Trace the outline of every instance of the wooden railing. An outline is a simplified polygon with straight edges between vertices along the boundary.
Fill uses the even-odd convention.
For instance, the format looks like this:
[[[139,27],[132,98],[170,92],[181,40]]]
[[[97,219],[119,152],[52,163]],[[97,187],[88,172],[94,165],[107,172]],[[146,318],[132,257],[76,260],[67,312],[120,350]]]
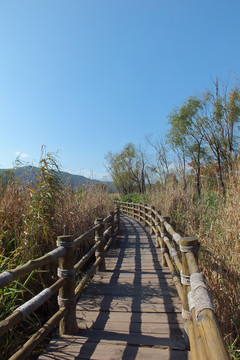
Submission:
[[[59,332],[61,336],[65,334],[72,335],[78,331],[76,316],[76,307],[77,301],[89,280],[97,269],[101,270],[105,270],[105,255],[109,247],[114,239],[119,227],[119,208],[116,206],[116,210],[104,219],[100,218],[96,219],[93,227],[88,231],[75,239],[68,235],[58,237],[57,242],[57,248],[41,257],[30,261],[12,270],[6,271],[0,274],[0,287],[4,292],[4,287],[8,285],[13,281],[31,273],[34,270],[41,268],[58,260],[58,280],[48,288],[46,288],[37,295],[16,309],[13,313],[0,323],[0,337],[36,310],[58,292],[58,298],[59,310],[24,344],[22,348],[9,359],[14,360],[21,360],[29,356],[38,344],[59,324]],[[85,240],[93,238],[95,236],[95,243],[85,255],[74,265],[75,251]],[[87,261],[91,258],[95,252],[95,261],[82,278],[75,288],[76,276],[80,273]]]
[[[190,349],[192,360],[223,360],[230,359],[219,325],[207,286],[198,266],[198,260],[199,243],[197,238],[193,237],[183,237],[174,230],[170,223],[169,217],[164,216],[153,207],[143,204],[137,203],[116,201],[120,207],[120,211],[144,223],[144,225],[148,226],[151,234],[155,234],[156,238],[155,246],[160,248],[160,262],[162,266],[168,266],[171,273],[179,296],[182,302],[182,314],[184,321],[184,333],[186,342],[186,346]]]

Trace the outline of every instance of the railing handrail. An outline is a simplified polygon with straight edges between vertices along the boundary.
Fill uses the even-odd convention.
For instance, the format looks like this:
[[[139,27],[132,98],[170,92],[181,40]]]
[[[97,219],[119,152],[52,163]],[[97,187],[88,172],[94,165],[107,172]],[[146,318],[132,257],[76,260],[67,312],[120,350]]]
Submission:
[[[114,212],[111,212],[105,219],[97,219],[93,227],[78,237],[73,240],[71,236],[59,236],[57,242],[58,247],[42,256],[36,259],[30,261],[11,270],[5,271],[0,274],[0,288],[3,292],[5,287],[15,280],[57,260],[59,261],[58,274],[59,279],[51,285],[13,311],[7,318],[0,322],[0,336],[12,328],[46,302],[54,294],[59,291],[58,301],[59,305],[59,310],[49,319],[47,323],[30,338],[9,360],[22,359],[29,355],[33,350],[53,329],[60,321],[60,335],[68,334],[72,335],[77,332],[76,317],[76,303],[85,286],[95,271],[97,267],[103,268],[105,254],[115,237],[119,227],[120,222],[119,217],[119,207],[117,206]],[[95,243],[81,259],[74,265],[74,250],[79,247],[82,242],[88,239],[95,233]],[[76,276],[95,252],[96,258],[94,263],[85,274],[76,288],[74,283]]]
[[[161,256],[160,262],[163,267],[167,264],[172,275],[173,280],[182,303],[182,313],[184,321],[184,329],[186,333],[186,342],[189,342],[192,360],[223,360],[230,359],[211,299],[209,295],[210,292],[199,269],[197,259],[199,247],[199,243],[197,238],[187,237],[183,237],[178,233],[174,229],[170,223],[170,218],[162,215],[160,211],[156,211],[154,207],[145,204],[121,201],[117,200],[115,204],[118,204],[122,212],[139,220],[149,227],[151,234],[155,234],[156,238],[156,247],[160,247]],[[181,261],[178,255],[181,254]]]

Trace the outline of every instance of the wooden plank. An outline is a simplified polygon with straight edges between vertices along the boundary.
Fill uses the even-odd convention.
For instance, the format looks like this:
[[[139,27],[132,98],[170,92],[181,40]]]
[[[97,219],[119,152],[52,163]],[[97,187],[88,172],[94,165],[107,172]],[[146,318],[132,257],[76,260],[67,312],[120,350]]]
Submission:
[[[130,270],[139,272],[144,271],[153,271],[158,272],[156,271],[161,270],[160,267],[155,267],[151,266],[151,264],[143,266],[134,265],[131,261],[131,263],[122,264],[121,266],[121,270]],[[118,266],[116,265],[111,265],[107,264],[107,269],[110,270],[118,270]]]
[[[95,283],[93,287],[89,287],[85,293],[86,294],[96,294],[96,296],[101,295],[113,295],[117,296],[121,295],[130,296],[134,293],[135,296],[139,296],[143,295],[148,296],[162,296],[171,295],[176,296],[176,290],[173,288],[171,289],[165,286],[166,287],[161,288],[157,288],[157,289],[152,286],[144,286],[146,287],[138,286],[118,285],[108,286],[108,284],[99,284]]]
[[[125,344],[117,344],[110,341],[101,341],[98,343],[93,342],[77,337],[71,337],[60,341],[58,340],[52,343],[48,353],[46,353],[39,357],[39,360],[48,360],[56,359],[61,360],[72,359],[76,360],[85,359],[101,359],[108,360],[129,359],[144,360],[148,359],[155,360],[190,360],[189,356],[185,351],[173,350],[167,348],[151,347],[142,347]]]
[[[115,278],[116,279],[109,278],[105,278],[100,281],[98,279],[93,281],[93,285],[99,284],[111,286],[113,284],[116,286],[134,287],[138,287],[142,286],[143,288],[152,287],[156,288],[156,290],[160,290],[165,288],[171,290],[171,294],[175,293],[177,297],[178,296],[172,281],[171,279],[167,279],[163,281],[159,281],[159,279],[143,279],[140,277],[133,278],[129,277],[119,278],[121,279]]]
[[[136,273],[135,271],[127,270],[128,269],[124,270],[123,269],[112,271],[107,269],[104,273],[99,273],[95,274],[94,279],[114,278],[116,277],[120,278],[121,277],[125,277],[130,276],[134,277]],[[157,274],[154,270],[152,271],[141,271],[141,277],[150,279],[155,278],[159,279],[164,278],[162,279],[166,278],[167,279],[172,277],[170,272],[164,271],[159,271]]]
[[[130,344],[134,345],[143,346],[150,346],[169,347],[173,349],[180,349],[184,350],[185,346],[184,341],[182,336],[174,334],[171,334],[171,339],[168,334],[162,334],[160,337],[155,334],[151,334],[147,333],[146,334],[140,333],[121,333],[117,331],[106,331],[87,329],[81,329],[78,334],[78,338],[86,338],[97,343],[104,340],[107,341],[112,341],[116,343]]]
[[[168,334],[169,337],[171,333],[177,334],[182,336],[182,331],[178,323],[169,324],[168,322],[164,323],[158,323],[146,322],[142,323],[141,321],[137,322],[132,322],[126,321],[128,322],[110,321],[105,321],[101,320],[95,321],[86,318],[80,322],[79,320],[79,325],[80,329],[95,329],[107,331],[116,331],[122,333],[130,333],[128,332],[134,333],[153,334],[157,334],[158,337],[160,333],[161,334]]]
[[[177,297],[172,298],[171,296],[167,296],[163,297],[155,296],[146,297],[141,295],[142,296],[131,295],[133,296],[123,296],[125,295],[116,296],[112,297],[111,295],[101,295],[97,297],[93,295],[89,295],[85,293],[81,298],[78,303],[77,307],[79,308],[87,305],[88,309],[91,309],[93,305],[94,306],[100,307],[103,303],[109,303],[113,309],[116,305],[121,304],[125,304],[129,306],[130,306],[137,303],[142,305],[141,306],[147,305],[148,304],[152,304],[156,305],[161,304],[181,304],[181,300]]]
[[[112,311],[116,311],[139,312],[141,315],[141,312],[150,313],[177,313],[175,312],[181,313],[182,308],[182,304],[145,304],[137,306],[135,304],[135,308],[130,304],[120,303],[116,302],[116,303],[109,306],[105,302],[105,304],[100,305],[100,310],[105,311],[109,310]],[[86,307],[81,307],[81,305],[79,310],[86,311]],[[95,306],[97,307],[93,308],[91,309],[96,311],[99,307]],[[139,307],[139,311],[135,310],[138,306]]]
[[[177,313],[155,313],[157,314],[151,313],[142,313],[141,318],[137,317],[132,317],[132,312],[122,312],[106,311],[108,312],[100,311],[77,311],[77,316],[78,322],[85,321],[85,319],[94,321],[98,320],[102,320],[106,322],[127,322],[132,323],[139,322],[144,324],[146,322],[166,324],[167,323],[171,324],[174,323],[178,323],[180,327],[180,325],[182,322],[182,318],[181,314]]]
[[[147,277],[141,276],[134,276],[134,274],[127,275],[123,274],[122,275],[120,274],[119,276],[105,277],[96,277],[95,276],[91,283],[96,283],[100,282],[104,284],[114,283],[116,284],[127,283],[131,284],[136,283],[143,284],[141,285],[153,284],[157,287],[159,287],[165,284],[170,286],[174,286],[173,285],[172,277],[164,277],[148,276]]]
[[[130,277],[112,278],[96,279],[92,281],[92,284],[99,284],[105,285],[103,284],[110,286],[114,284],[116,286],[132,286],[153,287],[157,289],[162,289],[167,288],[171,289],[171,293],[175,292],[176,296],[177,296],[177,292],[176,292],[175,291],[175,287],[173,284],[172,279],[161,279],[155,279],[157,278],[149,279],[142,278],[139,276],[135,276],[137,277]]]

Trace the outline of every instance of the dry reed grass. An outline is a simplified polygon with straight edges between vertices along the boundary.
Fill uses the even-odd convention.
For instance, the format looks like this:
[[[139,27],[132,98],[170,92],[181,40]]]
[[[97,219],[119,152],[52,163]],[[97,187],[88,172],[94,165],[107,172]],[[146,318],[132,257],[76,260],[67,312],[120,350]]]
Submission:
[[[57,207],[56,231],[59,233],[65,233],[73,235],[74,237],[78,236],[85,231],[93,226],[94,220],[98,217],[104,217],[108,215],[111,210],[113,210],[113,202],[109,194],[102,188],[97,186],[90,185],[85,187],[80,191],[74,192],[70,187],[66,187],[63,192]]]
[[[93,227],[94,221],[97,217],[105,217],[114,209],[112,198],[105,190],[90,186],[81,191],[74,191],[68,186],[62,190],[54,209],[54,219],[50,233],[46,239],[41,226],[37,228],[30,224],[31,199],[32,195],[26,187],[14,183],[8,185],[5,190],[0,195],[0,253],[5,256],[11,258],[11,253],[18,251],[22,263],[23,262],[29,260],[30,255],[34,255],[34,257],[38,257],[51,250],[55,247],[57,235],[70,234],[74,237],[76,237]],[[28,221],[25,220],[28,215]]]
[[[201,245],[201,251],[199,260],[199,264],[206,278],[208,284],[210,288],[214,303],[221,325],[224,335],[229,339],[230,343],[239,336],[240,330],[240,305],[239,301],[240,295],[240,224],[240,181],[238,177],[239,172],[235,172],[230,178],[227,184],[227,190],[225,196],[218,190],[203,188],[201,198],[196,197],[193,186],[190,184],[185,192],[181,183],[171,182],[152,190],[149,195],[149,203],[162,211],[162,213],[170,216],[172,222],[174,222],[178,231],[184,236],[198,235]]]
[[[215,305],[223,332],[227,336],[233,339],[236,335],[240,335],[240,261],[240,213],[239,209],[240,205],[240,182],[237,173],[231,176],[227,188],[226,199],[221,199],[220,204],[216,211],[215,219],[213,219],[210,229],[200,237],[203,249],[201,259],[202,266],[210,288],[212,292]]]
[[[0,189],[0,272],[14,268],[20,264],[26,262],[31,258],[37,258],[56,247],[57,236],[70,233],[74,238],[85,232],[94,225],[94,219],[107,216],[114,206],[111,196],[100,186],[88,186],[79,191],[73,191],[70,186],[63,186],[59,181],[57,170],[50,157],[42,162],[43,169],[37,175],[35,183],[31,182],[22,184],[17,181],[12,180]],[[4,292],[5,296],[0,305],[0,321],[10,314],[15,308],[39,292],[57,279],[56,274],[56,265],[52,268],[30,274],[28,278],[13,282],[10,286],[5,288]],[[54,300],[46,304],[45,308],[25,320],[1,338],[0,343],[1,357],[7,359],[26,341],[26,337],[38,329],[51,313],[58,307]],[[91,244],[86,241],[78,252],[79,257]]]

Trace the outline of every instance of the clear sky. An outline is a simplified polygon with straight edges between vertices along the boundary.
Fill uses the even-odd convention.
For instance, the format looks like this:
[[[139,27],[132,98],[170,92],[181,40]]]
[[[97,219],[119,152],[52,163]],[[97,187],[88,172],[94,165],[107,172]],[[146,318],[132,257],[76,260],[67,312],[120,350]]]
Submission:
[[[146,134],[155,134],[164,136],[168,129],[167,117],[174,107],[179,106],[191,95],[197,95],[212,84],[211,78],[220,77],[226,81],[232,73],[238,80],[240,76],[240,0],[234,0],[37,0],[0,0],[0,117],[1,121],[0,168],[10,168],[17,155],[21,154],[23,160],[31,162],[39,160],[42,145],[46,145],[49,152],[59,151],[60,159],[63,169],[72,173],[101,178],[106,174],[104,156],[108,151],[119,152],[126,143],[143,144]]]

